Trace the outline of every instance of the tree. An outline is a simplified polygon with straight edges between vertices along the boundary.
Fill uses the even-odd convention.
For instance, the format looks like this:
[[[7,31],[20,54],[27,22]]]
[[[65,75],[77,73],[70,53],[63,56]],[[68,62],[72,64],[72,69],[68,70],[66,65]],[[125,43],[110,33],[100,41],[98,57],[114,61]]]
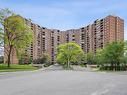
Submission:
[[[125,40],[124,45],[125,54],[127,54],[127,40],[126,42]]]
[[[125,49],[124,54],[124,63],[127,64],[127,41],[125,41],[124,46],[124,51]]]
[[[79,65],[85,65],[87,62],[87,54],[81,54],[83,55],[78,55],[77,58],[78,59],[76,63]]]
[[[0,47],[1,53],[3,51],[4,47],[4,38],[2,30],[2,28],[0,28]]]
[[[26,25],[26,23],[24,19],[20,16],[19,15],[11,14],[11,16],[7,17],[5,16],[7,15],[4,15],[0,18],[3,18],[3,20],[1,20],[1,23],[4,27],[5,32],[0,34],[3,35],[4,39],[4,47],[7,58],[8,67],[10,67],[11,60],[10,62],[11,54],[14,52],[12,51],[16,51],[18,56],[19,54],[20,56],[20,52],[21,54],[31,43],[33,39],[33,33],[30,27]],[[0,11],[0,14],[2,14],[2,11]]]
[[[113,42],[108,44],[107,44],[103,51],[103,55],[102,55],[104,59],[102,60],[106,61],[104,62],[110,64],[111,66],[111,70],[115,69],[119,69],[115,67],[119,67],[120,63],[124,62],[123,61],[124,55],[124,42]]]
[[[0,63],[3,63],[4,61],[4,57],[2,56],[0,56]]]
[[[0,9],[0,49],[3,53],[4,45],[4,28],[3,23],[4,25],[4,19],[13,14],[9,9],[5,8],[6,9]]]
[[[49,64],[51,62],[51,58],[50,57],[47,53],[43,53],[41,59],[41,64]]]
[[[51,65],[51,60],[50,56],[46,53],[43,53],[41,57],[37,59],[36,59],[32,62],[35,64],[43,64],[44,67],[47,67]]]
[[[80,46],[78,44],[71,42],[69,43],[67,43],[59,45],[58,47],[57,62],[64,64],[62,65],[67,65],[67,68],[70,68],[70,63],[74,62],[78,62],[79,58],[78,60],[79,55],[81,58],[84,53]]]
[[[43,53],[41,57],[39,58],[34,60],[34,64],[50,64],[51,60],[50,56],[46,53]]]
[[[93,52],[91,51],[89,52],[88,52],[86,56],[87,56],[86,60],[87,58],[87,63],[89,64],[93,64],[95,62],[94,57],[95,57]]]
[[[98,65],[102,65],[100,64],[105,63],[104,60],[105,60],[104,57],[103,53],[104,55],[103,50],[104,49],[97,49],[97,51],[95,57],[95,61]]]
[[[32,59],[30,56],[31,55],[27,52],[23,52],[25,53],[21,53],[19,57],[18,56],[19,60],[19,64],[31,64],[33,60]]]

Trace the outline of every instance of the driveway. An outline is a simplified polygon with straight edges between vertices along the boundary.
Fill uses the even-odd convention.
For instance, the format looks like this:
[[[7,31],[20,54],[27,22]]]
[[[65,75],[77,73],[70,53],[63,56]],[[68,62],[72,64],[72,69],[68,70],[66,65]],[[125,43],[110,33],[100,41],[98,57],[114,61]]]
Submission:
[[[0,95],[127,95],[127,75],[116,74],[111,73],[97,72],[81,71],[61,70],[57,70],[53,71],[49,70],[50,71],[46,70],[41,71],[23,72],[0,74]]]

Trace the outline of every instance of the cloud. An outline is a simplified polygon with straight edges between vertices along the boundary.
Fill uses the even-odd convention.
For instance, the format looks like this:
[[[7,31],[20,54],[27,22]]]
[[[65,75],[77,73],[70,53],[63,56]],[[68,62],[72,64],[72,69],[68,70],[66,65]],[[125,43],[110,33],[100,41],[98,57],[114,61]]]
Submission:
[[[38,2],[37,2],[34,0],[1,0],[0,6],[3,7],[7,7],[11,8],[15,12],[23,16],[23,17],[30,18],[35,22],[42,26],[50,27],[52,28],[65,29],[82,27],[84,25],[91,23],[98,18],[102,18],[110,14],[115,14],[125,19],[126,19],[126,14],[125,14],[127,7],[126,5],[127,1],[122,1],[120,2],[116,0],[110,0],[110,2],[106,0],[38,0]]]

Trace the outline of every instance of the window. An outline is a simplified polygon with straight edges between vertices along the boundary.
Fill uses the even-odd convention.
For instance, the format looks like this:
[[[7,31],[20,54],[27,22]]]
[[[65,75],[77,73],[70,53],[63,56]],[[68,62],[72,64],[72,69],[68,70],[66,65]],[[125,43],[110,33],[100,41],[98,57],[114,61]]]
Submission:
[[[72,41],[75,41],[75,39],[72,39]]]

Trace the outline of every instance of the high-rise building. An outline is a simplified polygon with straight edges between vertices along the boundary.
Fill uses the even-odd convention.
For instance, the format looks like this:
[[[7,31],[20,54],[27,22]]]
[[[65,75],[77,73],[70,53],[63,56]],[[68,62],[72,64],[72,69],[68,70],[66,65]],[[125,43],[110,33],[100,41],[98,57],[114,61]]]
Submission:
[[[50,56],[53,64],[54,63],[56,62],[57,46],[61,44],[70,42],[74,42],[80,45],[84,52],[87,53],[90,51],[92,51],[95,53],[98,48],[103,48],[107,43],[115,41],[123,41],[124,39],[124,20],[119,17],[110,15],[104,18],[99,20],[100,19],[95,20],[93,24],[88,24],[90,25],[77,29],[72,29],[64,31],[62,31],[55,29],[48,29],[44,27],[40,27],[39,25],[33,23],[29,20],[25,19],[28,26],[30,26],[34,33],[34,42],[31,43],[31,44],[26,51],[30,56],[33,60],[37,59],[41,57],[43,53],[48,53]],[[11,62],[13,63],[17,63],[16,55],[13,53]]]
[[[94,44],[93,48],[93,51],[96,52],[97,48],[103,48],[107,43],[115,41],[123,41],[124,39],[124,20],[119,17],[115,16],[112,16],[110,15],[108,16],[103,19],[94,21],[94,23],[92,25],[92,37],[90,38],[93,38],[93,46]]]

